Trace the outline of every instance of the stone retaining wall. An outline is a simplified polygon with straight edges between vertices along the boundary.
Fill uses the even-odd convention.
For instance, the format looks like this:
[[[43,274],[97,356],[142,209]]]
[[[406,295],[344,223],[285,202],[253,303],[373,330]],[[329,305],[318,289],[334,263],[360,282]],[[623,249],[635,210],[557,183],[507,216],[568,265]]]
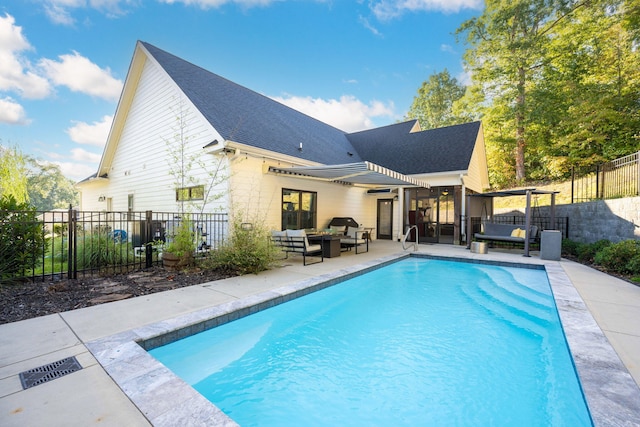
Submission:
[[[569,217],[569,239],[577,241],[591,243],[601,239],[605,239],[615,242],[631,239],[640,239],[640,197],[605,200],[556,206],[556,215],[562,217]],[[549,206],[541,206],[536,214],[543,216],[549,216]],[[513,215],[513,209],[508,212]],[[495,212],[499,214],[500,209]]]

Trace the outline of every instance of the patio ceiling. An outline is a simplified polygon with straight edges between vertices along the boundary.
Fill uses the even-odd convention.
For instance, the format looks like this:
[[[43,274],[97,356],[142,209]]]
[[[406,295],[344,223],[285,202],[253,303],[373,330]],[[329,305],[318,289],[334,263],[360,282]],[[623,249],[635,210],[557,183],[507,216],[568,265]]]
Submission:
[[[273,166],[269,167],[269,171],[276,174],[293,176],[297,177],[331,182],[375,186],[414,186],[428,188],[431,186],[426,182],[383,167],[370,162],[363,162],[335,165],[311,166],[289,167],[286,168]]]

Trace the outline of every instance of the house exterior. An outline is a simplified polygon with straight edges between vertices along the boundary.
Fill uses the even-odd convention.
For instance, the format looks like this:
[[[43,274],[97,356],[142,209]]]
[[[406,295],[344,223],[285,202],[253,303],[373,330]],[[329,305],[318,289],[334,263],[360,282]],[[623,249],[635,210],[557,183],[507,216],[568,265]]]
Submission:
[[[354,133],[346,133],[199,67],[145,42],[138,42],[136,46],[108,139],[96,174],[76,184],[81,193],[81,209],[87,211],[180,211],[186,206],[204,212],[227,212],[245,217],[249,222],[260,221],[272,229],[299,228],[325,229],[332,217],[352,217],[363,226],[372,228],[374,239],[399,239],[409,225],[418,224],[418,240],[432,242],[455,242],[464,231],[459,220],[467,211],[464,196],[470,192],[481,192],[489,186],[482,127],[480,121],[422,132],[416,120]]]

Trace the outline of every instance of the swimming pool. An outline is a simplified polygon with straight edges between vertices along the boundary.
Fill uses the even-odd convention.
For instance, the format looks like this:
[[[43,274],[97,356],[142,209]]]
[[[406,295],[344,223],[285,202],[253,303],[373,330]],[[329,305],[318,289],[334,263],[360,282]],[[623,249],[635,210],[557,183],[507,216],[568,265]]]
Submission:
[[[357,423],[368,425],[484,425],[489,424],[592,425],[558,318],[545,271],[417,258],[411,258],[354,278],[340,284],[150,351],[153,355],[241,425],[329,425]]]

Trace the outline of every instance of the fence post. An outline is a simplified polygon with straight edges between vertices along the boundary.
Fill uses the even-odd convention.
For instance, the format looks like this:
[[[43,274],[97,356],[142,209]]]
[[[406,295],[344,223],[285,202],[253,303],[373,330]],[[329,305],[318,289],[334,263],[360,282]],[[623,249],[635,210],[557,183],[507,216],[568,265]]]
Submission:
[[[73,215],[72,205],[70,204],[68,209],[67,222],[67,235],[68,233],[67,240],[68,245],[67,254],[67,278],[70,279],[72,278],[72,260],[73,252],[72,248],[73,236],[74,232],[73,227],[72,215]]]
[[[637,171],[636,178],[637,176],[636,189],[636,196],[640,196],[640,152],[639,150],[636,154]]]
[[[153,257],[152,250],[153,252],[152,241],[153,232],[152,221],[153,216],[152,211],[148,210],[146,211],[145,226],[145,267],[148,268],[152,267]]]
[[[603,167],[601,171],[600,165],[596,165],[596,199],[603,199],[604,197],[604,184],[606,172],[606,169]],[[602,172],[602,182],[600,182],[600,172]]]
[[[67,261],[68,265],[67,270],[67,275],[68,279],[77,279],[77,239],[76,234],[77,213],[70,203],[68,211],[68,222],[67,226],[68,230],[68,252]]]
[[[575,203],[574,202],[574,195],[575,177],[575,168],[573,165],[571,168],[571,204]]]

